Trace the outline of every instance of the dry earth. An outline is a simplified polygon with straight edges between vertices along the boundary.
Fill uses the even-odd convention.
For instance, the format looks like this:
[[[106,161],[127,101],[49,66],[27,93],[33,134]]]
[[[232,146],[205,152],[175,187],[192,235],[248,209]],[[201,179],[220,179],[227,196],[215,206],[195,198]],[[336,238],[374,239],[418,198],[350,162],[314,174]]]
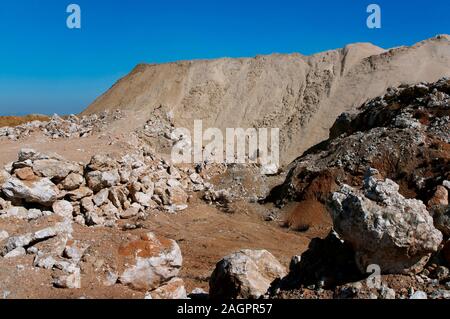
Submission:
[[[10,258],[0,258],[0,297],[15,298],[143,298],[146,293],[121,284],[106,286],[102,283],[107,276],[108,267],[124,257],[119,253],[126,242],[136,243],[141,235],[151,232],[175,240],[181,249],[183,265],[178,276],[183,279],[188,292],[195,288],[208,289],[208,283],[216,265],[223,257],[241,249],[265,249],[274,255],[284,267],[289,268],[292,256],[300,255],[307,250],[313,238],[327,238],[333,222],[326,208],[325,196],[338,189],[336,175],[352,186],[360,186],[366,162],[352,172],[349,168],[328,169],[345,155],[345,147],[352,149],[359,141],[360,136],[352,137],[352,131],[333,126],[338,116],[345,111],[356,113],[359,106],[368,100],[383,94],[389,87],[426,81],[432,82],[450,74],[450,36],[442,35],[411,46],[385,50],[369,44],[357,44],[311,56],[297,54],[261,56],[249,59],[227,59],[179,62],[160,65],[140,65],[87,108],[83,116],[121,110],[120,116],[104,120],[97,130],[97,119],[92,120],[93,127],[79,136],[64,137],[65,133],[47,134],[48,126],[33,128],[25,126],[0,138],[0,167],[16,161],[18,152],[24,148],[34,149],[44,154],[57,153],[69,161],[80,162],[85,167],[94,155],[107,155],[115,159],[133,153],[144,145],[144,153],[151,148],[150,159],[161,158],[160,166],[169,160],[170,140],[165,136],[175,127],[191,127],[194,119],[202,119],[205,127],[280,127],[282,172],[276,176],[261,176],[255,167],[229,167],[222,172],[219,167],[206,167],[214,172],[203,178],[217,189],[226,190],[233,196],[233,200],[223,202],[219,199],[205,200],[205,192],[189,192],[186,209],[172,214],[155,207],[145,209],[145,214],[128,219],[118,219],[114,228],[99,224],[93,228],[74,223],[73,240],[89,244],[88,252],[81,263],[81,289],[56,289],[51,281],[53,270],[34,267],[32,254]],[[22,234],[53,225],[59,217],[51,215],[29,221],[12,218],[0,218],[0,229],[12,234]],[[414,198],[419,192],[412,189],[403,175],[396,179],[395,167],[377,158],[372,162],[384,175],[400,182],[401,193]],[[281,296],[303,298],[310,293],[296,288],[292,291],[286,289]],[[350,134],[348,138],[337,139],[334,135],[325,145],[319,144],[300,157],[303,152],[328,138],[331,133]],[[437,181],[428,185],[421,199],[430,200],[437,185]],[[431,157],[442,152],[430,151],[430,160],[413,162],[422,167],[433,166]],[[355,160],[366,158],[364,145],[355,150]],[[312,292],[312,296],[328,297],[333,294],[326,290],[322,295]],[[271,191],[276,198],[262,202]],[[11,172],[29,164],[19,162]],[[448,152],[448,142],[442,143],[443,153]],[[420,150],[427,154],[427,145],[420,144]],[[36,243],[43,246],[52,244],[52,240]],[[304,157],[308,160],[306,168],[302,167]],[[388,280],[393,286],[398,277]],[[428,116],[445,116],[445,112]],[[378,145],[376,136],[371,145]],[[426,177],[431,176],[428,171],[422,174]],[[188,173],[196,169],[193,164]]]

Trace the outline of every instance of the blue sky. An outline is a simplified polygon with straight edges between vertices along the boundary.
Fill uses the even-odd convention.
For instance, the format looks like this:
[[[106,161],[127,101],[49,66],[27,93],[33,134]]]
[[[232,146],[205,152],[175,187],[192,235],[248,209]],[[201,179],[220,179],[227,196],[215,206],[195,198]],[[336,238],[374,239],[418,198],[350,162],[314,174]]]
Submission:
[[[289,0],[268,1],[262,0],[169,0],[1,0],[0,5],[0,115],[15,115],[31,113],[58,113],[63,114],[79,112],[140,62],[159,63],[178,60],[205,58],[254,56],[260,54],[299,52],[309,54],[340,47],[352,42],[370,42],[385,48],[411,44],[441,33],[450,33],[450,0],[419,1],[415,0],[342,0],[338,1],[326,0],[317,1]],[[82,12],[82,30],[69,30],[66,25],[66,8],[71,2],[80,5]],[[373,30],[366,28],[366,7],[372,3],[380,4],[382,11],[382,29]]]

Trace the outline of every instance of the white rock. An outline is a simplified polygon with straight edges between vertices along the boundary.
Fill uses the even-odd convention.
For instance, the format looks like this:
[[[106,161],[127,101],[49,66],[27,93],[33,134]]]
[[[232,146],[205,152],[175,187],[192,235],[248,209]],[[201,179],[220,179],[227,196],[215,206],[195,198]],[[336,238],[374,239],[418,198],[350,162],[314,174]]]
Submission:
[[[378,180],[372,172],[364,181],[364,193],[356,190],[349,186],[344,185],[339,192],[334,193],[329,206],[332,214],[335,229],[341,238],[352,246],[355,251],[355,257],[357,265],[364,274],[368,265],[375,264],[379,265],[383,273],[417,273],[421,271],[432,253],[437,251],[443,238],[441,233],[434,226],[433,220],[422,201],[411,199],[407,199],[398,193],[399,186],[388,178],[386,181]]]
[[[58,288],[79,289],[81,288],[81,273],[79,268],[77,268],[73,273],[69,274],[63,274],[55,277],[53,281],[53,285]]]
[[[263,175],[274,175],[278,174],[279,168],[277,164],[271,163],[273,164],[269,164],[261,166],[260,170],[260,174]]]
[[[100,191],[101,189],[110,187],[114,186],[120,182],[120,176],[118,170],[114,169],[114,170],[102,172],[100,171],[95,171],[89,172],[86,176],[87,183],[90,189],[91,189],[95,192]]]
[[[93,200],[94,204],[98,207],[102,206],[108,199],[109,194],[109,190],[107,189],[103,189],[93,196]]]
[[[421,291],[417,291],[409,298],[412,299],[428,299],[427,294],[425,292]]]
[[[257,299],[266,293],[271,284],[275,279],[284,277],[287,273],[286,269],[279,262],[272,254],[265,250],[241,250],[223,258],[216,266],[210,280],[210,289],[209,294],[212,299]]]
[[[443,183],[443,186],[447,188],[447,190],[449,190],[450,192],[450,181],[449,180],[445,180]]]
[[[8,198],[13,199],[22,199],[30,203],[36,203],[41,204],[46,206],[50,206],[57,198],[59,194],[57,187],[47,178],[43,178],[37,181],[33,182],[24,182],[12,176],[2,187],[2,191]]]

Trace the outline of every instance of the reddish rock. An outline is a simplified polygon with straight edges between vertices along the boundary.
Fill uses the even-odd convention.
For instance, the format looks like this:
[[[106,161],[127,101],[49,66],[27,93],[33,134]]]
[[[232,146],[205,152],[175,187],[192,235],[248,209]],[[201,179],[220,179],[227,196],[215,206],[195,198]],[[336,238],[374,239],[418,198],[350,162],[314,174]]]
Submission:
[[[34,173],[32,169],[29,167],[25,167],[16,170],[15,173],[18,178],[25,181],[32,181],[36,179],[37,177]]]
[[[447,189],[444,186],[438,185],[435,193],[433,197],[429,200],[428,205],[429,207],[438,206],[446,206],[449,204],[448,199],[448,193]]]
[[[177,276],[182,264],[182,258],[180,249],[178,245],[175,241],[154,235],[152,232],[142,235],[141,239],[128,242],[119,248],[119,253],[122,265],[118,266],[124,269],[119,278],[120,282],[134,289],[141,291],[146,291],[156,289],[171,279]]]

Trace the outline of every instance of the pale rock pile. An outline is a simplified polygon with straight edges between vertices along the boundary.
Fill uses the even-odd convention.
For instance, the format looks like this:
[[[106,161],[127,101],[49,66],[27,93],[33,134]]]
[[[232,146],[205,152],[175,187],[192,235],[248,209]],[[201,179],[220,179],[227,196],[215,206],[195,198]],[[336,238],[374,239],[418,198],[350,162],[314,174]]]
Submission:
[[[1,175],[0,218],[16,217],[22,219],[30,220],[54,213],[64,217],[72,217],[76,222],[90,226],[100,225],[107,226],[114,226],[117,220],[142,216],[154,209],[173,213],[187,208],[189,193],[207,189],[211,187],[193,168],[178,168],[150,154],[143,153],[125,156],[118,160],[105,155],[94,155],[88,165],[67,161],[57,155],[46,155],[30,149],[22,149],[19,154],[19,160],[7,166]]]
[[[74,138],[90,136],[93,132],[101,130],[109,123],[122,118],[123,116],[121,110],[117,110],[114,112],[104,111],[97,115],[97,114],[79,117],[75,115],[70,115],[66,118],[63,118],[57,115],[53,115],[49,121],[34,121],[13,127],[4,127],[0,128],[0,138],[7,138],[11,140],[17,140],[28,136],[34,132],[41,132],[45,135],[54,139],[63,138]]]
[[[433,220],[426,207],[420,200],[412,199],[407,199],[398,193],[399,187],[396,183],[388,179],[382,180],[376,177],[378,171],[371,169],[365,178],[362,192],[346,185],[333,194],[330,206],[335,230],[345,242],[349,243],[354,248],[356,263],[363,274],[369,265],[376,264],[380,266],[382,273],[392,273],[396,274],[417,273],[421,272],[428,261],[432,253],[437,252],[443,239],[442,234],[434,227]]]
[[[27,255],[34,255],[33,267],[52,270],[52,283],[54,287],[74,289],[81,287],[83,257],[91,245],[86,242],[73,239],[73,223],[77,222],[83,226],[114,226],[119,219],[127,219],[146,214],[153,210],[176,212],[187,207],[190,192],[203,189],[203,180],[193,169],[170,166],[165,161],[148,154],[127,155],[117,160],[105,155],[95,155],[87,165],[67,161],[57,155],[42,154],[32,149],[22,149],[19,153],[18,160],[8,165],[1,175],[0,218],[25,221],[39,220],[38,224],[52,222],[50,226],[12,235],[5,231],[0,231],[0,258],[16,258]],[[180,249],[176,242],[147,232],[139,238],[127,241],[118,248],[116,263],[103,283],[108,286],[118,283],[146,293],[146,298],[187,298],[183,281],[177,277],[182,264],[182,258]]]
[[[146,233],[139,239],[131,241],[123,245],[119,249],[119,256],[122,258],[120,268],[122,269],[121,273],[116,276],[118,282],[128,286],[133,289],[146,292],[146,299],[186,299],[187,296],[183,280],[177,277],[182,265],[182,258],[181,251],[177,243],[172,240],[158,236],[152,233]],[[110,284],[115,284],[112,280]]]

